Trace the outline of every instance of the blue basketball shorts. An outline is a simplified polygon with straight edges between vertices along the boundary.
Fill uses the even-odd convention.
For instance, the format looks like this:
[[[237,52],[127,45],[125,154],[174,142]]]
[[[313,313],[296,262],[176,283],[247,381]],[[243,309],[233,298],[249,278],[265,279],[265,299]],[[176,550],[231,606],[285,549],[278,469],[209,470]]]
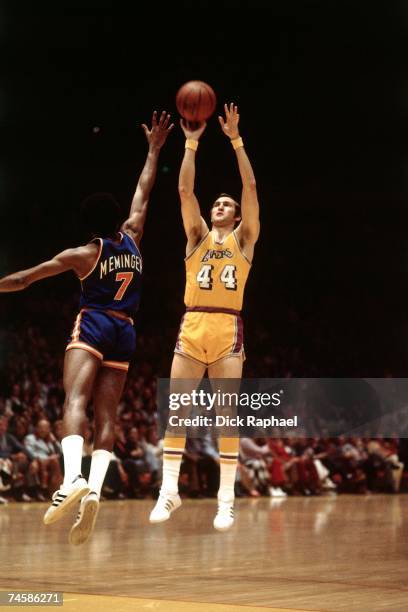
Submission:
[[[80,311],[76,319],[66,350],[78,348],[89,352],[100,359],[103,367],[109,367],[128,371],[129,363],[134,354],[136,346],[136,334],[131,318],[108,311],[85,309]]]

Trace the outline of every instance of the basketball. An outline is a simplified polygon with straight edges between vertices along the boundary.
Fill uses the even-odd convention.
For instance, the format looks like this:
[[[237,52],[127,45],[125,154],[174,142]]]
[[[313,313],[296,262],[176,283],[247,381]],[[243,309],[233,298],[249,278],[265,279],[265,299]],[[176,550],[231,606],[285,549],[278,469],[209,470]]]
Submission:
[[[208,119],[213,113],[216,107],[216,96],[212,87],[204,82],[195,80],[185,83],[178,91],[176,97],[176,102],[177,110],[184,119],[190,122],[202,122]]]

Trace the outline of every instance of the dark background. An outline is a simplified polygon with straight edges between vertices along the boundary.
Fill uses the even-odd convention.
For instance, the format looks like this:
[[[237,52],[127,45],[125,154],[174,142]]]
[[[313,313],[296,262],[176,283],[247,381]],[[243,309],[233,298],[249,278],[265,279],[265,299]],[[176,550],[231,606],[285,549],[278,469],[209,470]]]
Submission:
[[[166,4],[141,2],[128,9],[123,2],[0,3],[1,82],[0,93],[1,150],[0,165],[1,236],[0,275],[28,267],[84,240],[76,217],[80,200],[93,191],[112,191],[119,200],[125,218],[147,149],[140,123],[149,121],[153,110],[167,109],[176,117],[175,94],[182,82],[198,78],[209,82],[217,92],[219,112],[224,101],[238,103],[241,115],[241,132],[256,175],[261,206],[262,230],[246,295],[244,315],[249,368],[256,353],[270,357],[285,346],[293,349],[288,367],[296,374],[310,374],[306,365],[313,362],[313,375],[406,375],[408,338],[407,312],[407,221],[408,9],[405,2],[330,1],[208,2],[197,1]],[[176,129],[162,150],[157,181],[152,195],[143,244],[145,287],[137,328],[143,335],[171,329],[162,348],[170,357],[183,305],[185,240],[179,211],[177,177],[183,151],[182,130]],[[210,121],[197,157],[197,192],[204,211],[221,190],[239,197],[240,184],[234,155],[214,116]],[[20,325],[39,314],[33,303],[52,298],[63,307],[79,289],[73,276],[65,275],[30,288],[24,294],[2,295],[0,309],[3,327]]]

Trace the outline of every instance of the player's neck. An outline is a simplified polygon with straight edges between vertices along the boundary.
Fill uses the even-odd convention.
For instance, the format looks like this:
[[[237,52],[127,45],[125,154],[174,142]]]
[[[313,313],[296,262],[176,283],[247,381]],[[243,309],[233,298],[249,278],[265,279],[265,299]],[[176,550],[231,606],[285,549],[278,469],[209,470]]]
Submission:
[[[234,225],[230,225],[221,227],[217,227],[213,225],[212,230],[215,242],[220,243],[222,243],[229,234],[231,234],[234,229]]]

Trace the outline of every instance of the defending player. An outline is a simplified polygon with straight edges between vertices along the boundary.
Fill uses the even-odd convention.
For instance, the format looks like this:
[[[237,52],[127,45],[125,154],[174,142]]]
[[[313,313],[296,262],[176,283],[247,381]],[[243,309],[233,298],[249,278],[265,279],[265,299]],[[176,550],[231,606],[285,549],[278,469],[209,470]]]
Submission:
[[[72,270],[81,282],[80,309],[65,354],[63,379],[66,396],[64,406],[64,436],[62,443],[65,470],[64,481],[60,489],[54,493],[52,503],[44,515],[44,523],[49,524],[59,520],[75,502],[82,498],[78,517],[70,532],[70,543],[77,544],[84,542],[92,532],[99,507],[99,499],[102,486],[111,457],[114,439],[114,427],[117,405],[122,393],[130,360],[134,354],[136,337],[132,317],[139,306],[142,269],[142,259],[139,249],[151,190],[155,181],[159,152],[173,126],[169,124],[170,116],[162,112],[159,122],[154,111],[151,129],[143,125],[149,147],[147,157],[132,202],[129,217],[119,229],[120,208],[110,194],[94,194],[82,204],[82,216],[94,238],[87,245],[63,251],[50,260],[34,267],[8,276],[0,280],[0,292],[20,291],[38,280]],[[92,397],[94,406],[95,422],[94,449],[88,483],[81,474],[83,439],[82,434],[87,406]]]
[[[211,232],[201,215],[199,204],[194,193],[195,159],[200,137],[206,128],[205,124],[195,131],[189,130],[182,121],[181,125],[186,137],[185,152],[180,171],[179,190],[183,223],[187,238],[186,257],[186,284],[185,297],[186,311],[181,324],[171,371],[171,379],[187,379],[200,381],[206,370],[210,379],[241,378],[244,355],[242,322],[240,316],[244,290],[259,233],[259,207],[254,174],[238,130],[239,116],[237,106],[231,104],[229,108],[225,105],[225,120],[219,116],[221,128],[230,141],[235,151],[242,183],[241,206],[226,194],[221,194],[211,207]],[[172,436],[167,432],[164,441],[163,480],[159,498],[150,516],[150,522],[164,522],[181,503],[178,493],[178,478],[185,442],[185,438]],[[218,511],[213,523],[216,529],[225,530],[233,525],[234,486],[240,439],[221,437],[219,441],[220,461],[220,486],[218,494]],[[235,231],[235,224],[240,221]]]

